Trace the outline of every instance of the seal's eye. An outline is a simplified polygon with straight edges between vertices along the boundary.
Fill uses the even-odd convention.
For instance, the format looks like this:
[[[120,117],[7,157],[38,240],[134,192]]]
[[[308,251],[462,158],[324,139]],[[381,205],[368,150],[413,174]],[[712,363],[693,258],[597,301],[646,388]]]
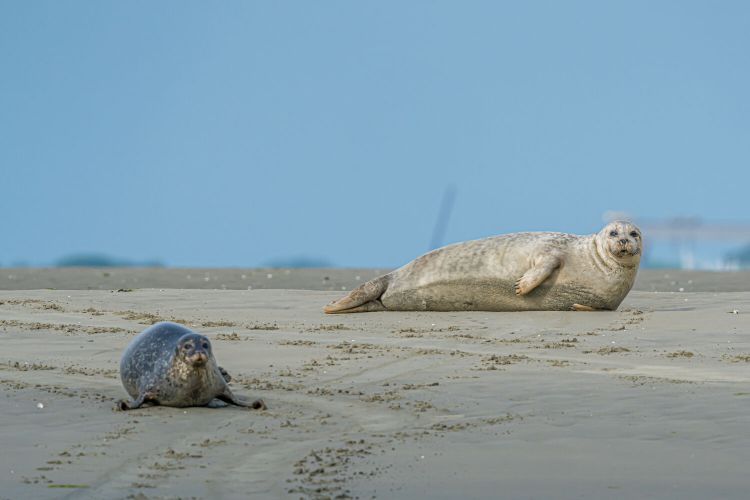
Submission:
[[[631,237],[636,238],[639,236],[637,232],[636,231],[632,231],[630,234]]]
[[[209,344],[206,342],[205,341],[202,345],[203,349],[207,349],[209,348]]]
[[[618,232],[614,230],[612,230],[611,232],[610,230],[609,236],[612,237],[616,237],[618,234]]]
[[[193,348],[192,344],[188,343],[187,343],[183,345],[183,349],[185,350],[189,350]]]

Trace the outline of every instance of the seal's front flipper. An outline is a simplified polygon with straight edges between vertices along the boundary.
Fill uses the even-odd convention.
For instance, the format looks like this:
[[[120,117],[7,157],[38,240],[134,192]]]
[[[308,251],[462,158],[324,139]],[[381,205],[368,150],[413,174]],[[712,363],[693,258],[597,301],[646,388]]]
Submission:
[[[390,275],[385,275],[367,282],[353,290],[346,296],[325,306],[323,310],[327,314],[338,313],[363,312],[383,310],[385,309],[379,299],[387,288],[390,279]],[[363,308],[359,306],[367,306]]]
[[[262,399],[258,399],[251,401],[245,399],[245,398],[236,396],[227,388],[224,393],[216,397],[216,399],[238,406],[251,408],[263,410],[267,409],[267,407]]]
[[[528,294],[547,279],[561,264],[561,259],[557,256],[551,255],[547,255],[535,261],[533,267],[524,273],[522,277],[517,280],[515,284],[515,293],[520,296]]]

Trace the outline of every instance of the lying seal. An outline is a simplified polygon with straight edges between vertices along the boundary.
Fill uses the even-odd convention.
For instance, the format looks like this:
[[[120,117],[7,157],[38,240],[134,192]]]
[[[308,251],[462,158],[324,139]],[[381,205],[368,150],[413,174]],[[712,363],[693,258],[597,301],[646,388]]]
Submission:
[[[177,407],[200,406],[217,406],[222,404],[211,401],[217,399],[226,403],[257,409],[266,409],[262,400],[248,401],[233,395],[227,384],[230,378],[226,372],[218,366],[212,352],[209,339],[179,324],[168,322],[159,322],[146,329],[133,339],[123,354],[120,365],[120,374],[123,385],[133,400],[118,403],[121,410],[136,409],[147,403]]]
[[[394,271],[365,283],[344,297],[324,307],[325,313],[345,313],[389,310],[402,311],[455,311],[604,310],[615,310],[632,288],[639,265],[642,246],[641,231],[629,222],[617,221],[609,224],[596,234],[584,236],[547,232],[510,234],[450,245],[430,252]]]

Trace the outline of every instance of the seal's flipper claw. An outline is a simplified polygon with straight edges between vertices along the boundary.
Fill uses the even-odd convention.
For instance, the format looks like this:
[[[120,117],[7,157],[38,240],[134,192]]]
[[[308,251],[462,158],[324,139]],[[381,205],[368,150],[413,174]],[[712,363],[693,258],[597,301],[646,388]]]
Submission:
[[[515,291],[516,295],[522,296],[529,293],[541,283],[546,276],[542,279],[539,279],[538,274],[539,274],[534,267],[528,271],[520,278],[516,281],[515,286]]]
[[[598,311],[601,309],[597,309],[589,306],[578,304],[574,304],[571,308],[572,311],[591,312]]]

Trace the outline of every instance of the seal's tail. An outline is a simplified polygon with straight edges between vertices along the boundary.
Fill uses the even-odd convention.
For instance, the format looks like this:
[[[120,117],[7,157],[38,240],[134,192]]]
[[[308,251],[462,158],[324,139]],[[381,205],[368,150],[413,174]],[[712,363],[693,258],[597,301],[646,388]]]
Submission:
[[[387,288],[390,280],[390,275],[386,274],[365,283],[354,289],[346,296],[329,304],[322,309],[327,314],[378,311],[385,309],[379,299]]]

